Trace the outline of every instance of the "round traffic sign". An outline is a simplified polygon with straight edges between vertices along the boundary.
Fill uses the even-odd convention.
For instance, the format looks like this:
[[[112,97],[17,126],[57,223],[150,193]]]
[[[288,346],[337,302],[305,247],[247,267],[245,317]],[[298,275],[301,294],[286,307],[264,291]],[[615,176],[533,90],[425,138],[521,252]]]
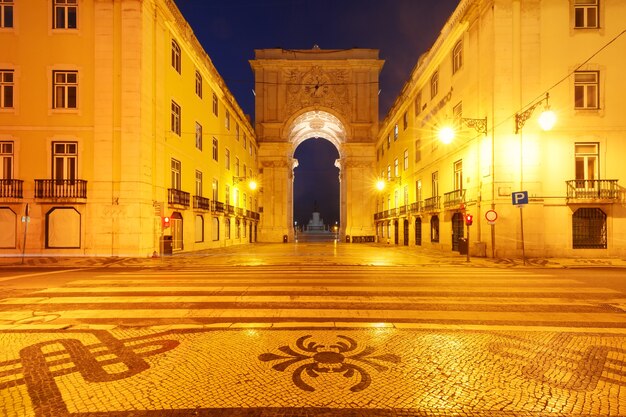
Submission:
[[[494,210],[489,210],[485,213],[485,217],[488,222],[492,223],[496,221],[498,217],[497,212]]]

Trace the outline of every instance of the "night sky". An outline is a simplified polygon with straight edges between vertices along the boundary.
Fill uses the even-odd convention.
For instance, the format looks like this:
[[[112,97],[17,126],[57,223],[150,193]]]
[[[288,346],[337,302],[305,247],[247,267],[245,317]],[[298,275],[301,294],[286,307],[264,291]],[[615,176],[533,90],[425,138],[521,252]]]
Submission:
[[[254,58],[254,49],[278,48],[291,49],[311,49],[315,44],[324,49],[372,48],[380,50],[380,58],[386,61],[380,76],[380,116],[382,120],[396,98],[420,55],[431,47],[459,0],[174,0],[243,110],[254,119],[253,73],[248,61]],[[295,152],[301,166],[296,171],[296,180],[294,192],[294,219],[301,223],[310,218],[315,199],[326,223],[330,224],[339,219],[338,171],[333,164],[338,154],[333,145],[323,140],[306,140]]]

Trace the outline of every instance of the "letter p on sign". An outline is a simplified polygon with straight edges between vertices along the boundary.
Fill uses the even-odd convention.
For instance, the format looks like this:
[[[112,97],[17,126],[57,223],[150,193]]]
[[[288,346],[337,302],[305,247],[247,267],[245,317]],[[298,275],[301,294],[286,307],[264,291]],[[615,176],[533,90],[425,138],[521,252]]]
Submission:
[[[526,191],[520,191],[518,192],[513,192],[512,195],[512,204],[515,205],[521,205],[528,204],[528,192]]]

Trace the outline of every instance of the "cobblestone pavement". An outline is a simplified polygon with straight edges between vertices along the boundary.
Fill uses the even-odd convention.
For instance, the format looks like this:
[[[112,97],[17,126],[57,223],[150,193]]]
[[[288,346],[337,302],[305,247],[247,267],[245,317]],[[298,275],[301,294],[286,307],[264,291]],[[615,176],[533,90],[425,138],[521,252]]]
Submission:
[[[3,291],[0,301],[0,416],[67,417],[204,416],[294,416],[372,417],[377,416],[626,416],[626,295],[619,289],[590,285],[567,274],[541,270],[466,267],[433,263],[424,267],[354,266],[310,263],[314,255],[302,255],[300,264],[252,266],[205,265],[173,270],[173,264],[155,268],[77,270],[61,285],[38,289]],[[288,255],[275,255],[282,262]],[[20,272],[13,279],[29,276]]]

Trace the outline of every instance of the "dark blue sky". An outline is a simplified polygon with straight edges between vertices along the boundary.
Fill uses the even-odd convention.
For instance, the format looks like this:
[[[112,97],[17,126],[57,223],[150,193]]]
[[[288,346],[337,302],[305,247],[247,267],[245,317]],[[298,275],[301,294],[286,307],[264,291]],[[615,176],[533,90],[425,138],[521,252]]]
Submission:
[[[371,48],[380,50],[380,58],[386,61],[380,76],[380,118],[384,117],[396,98],[420,55],[430,48],[459,0],[174,0],[245,113],[250,114],[254,120],[253,74],[248,61],[254,58],[254,49],[276,48],[293,49],[309,49],[316,45],[323,49]],[[299,156],[301,167],[310,154],[312,161],[333,160],[337,157],[324,145],[309,148]],[[331,163],[324,162],[322,167],[314,168],[317,182],[337,181],[337,171]],[[294,213],[296,218],[309,217],[313,203],[307,200],[299,204],[306,212]],[[338,194],[334,205],[336,213],[321,213],[328,223],[338,218]],[[296,189],[293,196],[307,196],[306,192]],[[294,201],[294,206],[299,207],[298,201]],[[329,194],[328,199],[336,198]]]

